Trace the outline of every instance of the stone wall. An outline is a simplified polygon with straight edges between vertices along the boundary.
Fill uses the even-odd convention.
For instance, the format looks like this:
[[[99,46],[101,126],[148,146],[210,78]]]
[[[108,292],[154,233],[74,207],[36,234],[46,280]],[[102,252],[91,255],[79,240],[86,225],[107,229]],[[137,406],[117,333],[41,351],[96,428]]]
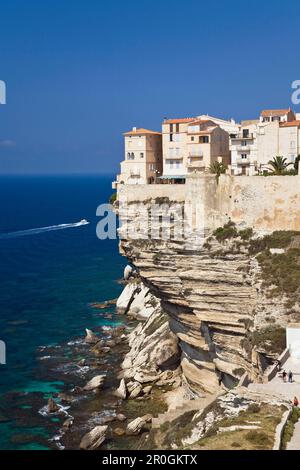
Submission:
[[[300,176],[239,176],[221,175],[218,182],[214,175],[201,175],[195,174],[187,177],[185,184],[145,185],[120,185],[118,189],[118,200],[125,200],[129,203],[156,200],[166,198],[174,202],[180,202],[193,207],[192,226],[194,230],[204,227],[208,231],[223,225],[230,220],[241,226],[250,227],[263,232],[271,232],[275,230],[300,230]]]

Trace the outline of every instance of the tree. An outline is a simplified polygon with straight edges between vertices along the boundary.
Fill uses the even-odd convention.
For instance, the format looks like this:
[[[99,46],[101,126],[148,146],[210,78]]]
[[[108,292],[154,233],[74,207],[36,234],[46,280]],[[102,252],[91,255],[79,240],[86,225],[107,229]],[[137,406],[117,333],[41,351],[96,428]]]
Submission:
[[[218,182],[220,175],[225,173],[227,168],[223,163],[216,161],[210,165],[209,169],[210,173],[215,174]]]
[[[276,156],[271,160],[267,163],[272,167],[267,169],[274,175],[281,175],[285,174],[286,171],[289,165],[290,167],[291,163],[287,163],[287,159],[285,157],[281,156]]]

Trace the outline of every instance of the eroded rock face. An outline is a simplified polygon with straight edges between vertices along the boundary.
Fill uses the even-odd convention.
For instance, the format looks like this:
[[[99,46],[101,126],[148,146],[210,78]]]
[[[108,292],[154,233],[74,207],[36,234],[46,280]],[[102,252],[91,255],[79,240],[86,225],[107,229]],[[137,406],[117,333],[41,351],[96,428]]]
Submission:
[[[197,396],[209,393],[214,394],[223,386],[230,388],[235,387],[246,372],[250,380],[259,381],[265,366],[265,349],[257,346],[253,340],[253,332],[275,323],[284,327],[287,322],[286,298],[272,298],[266,294],[262,280],[260,267],[255,255],[251,255],[244,240],[238,236],[220,241],[210,234],[209,239],[203,240],[199,234],[193,234],[182,240],[140,239],[131,239],[126,232],[126,227],[136,227],[135,210],[129,210],[124,214],[120,208],[123,221],[121,232],[120,251],[136,269],[137,273],[148,292],[144,299],[150,294],[159,300],[159,304],[155,307],[144,325],[140,325],[131,333],[129,343],[132,350],[125,359],[123,365],[125,377],[132,377],[141,383],[157,379],[163,368],[172,370],[179,365],[182,372],[182,379],[192,393]],[[145,201],[144,206],[150,210],[150,202]],[[134,294],[130,305],[134,305]],[[143,225],[141,217],[138,222]],[[167,205],[171,201],[164,201]],[[273,358],[269,355],[268,360]]]
[[[142,387],[140,384],[156,381],[164,374],[164,371],[169,370],[171,374],[178,375],[178,367],[180,359],[180,352],[178,348],[178,340],[176,335],[170,331],[168,316],[162,310],[159,301],[156,309],[145,323],[141,323],[129,334],[129,340],[130,352],[126,355],[122,365],[125,379],[132,378],[138,385],[135,391],[130,389],[130,385],[127,386],[130,393],[136,396],[135,393],[141,394]]]
[[[136,267],[149,292],[161,300],[144,325],[140,325],[130,334],[129,343],[131,350],[124,361],[125,377],[135,377],[140,383],[144,383],[143,375],[150,380],[155,378],[164,369],[173,369],[180,364],[184,378],[190,389],[197,395],[205,393],[214,393],[219,389],[220,380],[228,386],[236,385],[244,371],[255,380],[260,371],[252,363],[251,345],[249,341],[249,325],[253,324],[257,300],[257,291],[253,274],[253,260],[244,252],[212,255],[211,251],[203,247],[197,250],[180,242],[147,240],[147,245],[141,247],[138,240],[122,240],[120,249]]]
[[[89,432],[83,436],[83,437],[80,444],[80,449],[89,450],[94,450],[100,447],[103,442],[104,442],[106,433],[108,426],[104,425],[106,426],[97,426]]]

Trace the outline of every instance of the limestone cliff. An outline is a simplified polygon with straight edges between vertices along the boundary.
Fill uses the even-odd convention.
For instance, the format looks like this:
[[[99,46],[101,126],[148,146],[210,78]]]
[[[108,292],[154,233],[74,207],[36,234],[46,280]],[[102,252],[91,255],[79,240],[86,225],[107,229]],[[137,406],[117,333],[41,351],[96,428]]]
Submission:
[[[142,240],[124,237],[123,231],[119,250],[135,267],[139,277],[150,293],[160,300],[161,309],[167,316],[170,330],[177,337],[183,381],[187,383],[191,392],[198,396],[209,393],[214,394],[221,385],[231,388],[236,385],[246,372],[251,380],[259,381],[268,358],[274,357],[274,351],[266,349],[258,333],[276,327],[273,325],[285,325],[290,319],[285,296],[269,296],[272,285],[265,286],[263,275],[263,268],[257,258],[257,253],[261,250],[269,250],[269,246],[260,246],[251,229],[239,230],[229,224],[226,228],[209,234],[205,242],[200,245],[190,238],[181,241],[153,239]],[[134,223],[134,219],[129,218],[126,223]],[[297,304],[292,313],[297,313]]]

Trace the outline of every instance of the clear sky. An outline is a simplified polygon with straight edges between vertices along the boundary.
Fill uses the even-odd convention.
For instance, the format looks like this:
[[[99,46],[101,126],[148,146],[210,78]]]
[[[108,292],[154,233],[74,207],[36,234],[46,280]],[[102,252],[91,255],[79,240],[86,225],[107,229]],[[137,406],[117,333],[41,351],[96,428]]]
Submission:
[[[300,78],[300,60],[299,33],[300,5],[298,0],[247,1],[151,0],[0,0],[0,80],[5,80],[7,87],[7,104],[0,106],[0,173],[85,173],[116,172],[123,157],[122,134],[134,125],[159,130],[163,117],[182,117],[206,113],[237,120],[256,117],[262,108],[291,107],[291,82]],[[300,106],[293,107],[299,113]]]

